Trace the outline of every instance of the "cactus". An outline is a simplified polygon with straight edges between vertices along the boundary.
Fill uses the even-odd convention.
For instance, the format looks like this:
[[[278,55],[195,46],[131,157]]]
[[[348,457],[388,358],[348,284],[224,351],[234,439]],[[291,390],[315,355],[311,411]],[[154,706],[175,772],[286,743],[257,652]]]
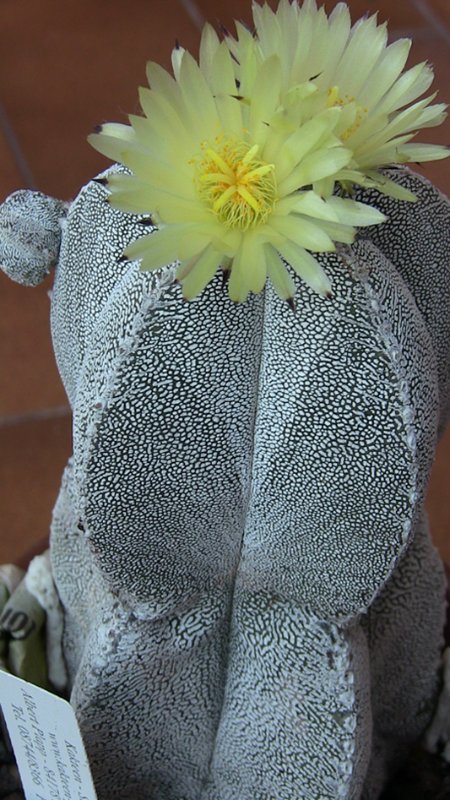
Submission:
[[[438,693],[445,606],[445,582],[441,562],[431,543],[423,504],[438,431],[443,428],[449,399],[449,202],[424,179],[404,169],[389,175],[419,197],[411,204],[364,190],[359,194],[389,216],[385,225],[365,230],[353,246],[317,256],[333,283],[333,299],[322,299],[294,276],[299,304],[295,313],[269,286],[240,306],[232,303],[218,274],[196,300],[184,302],[171,265],[149,275],[121,257],[125,247],[142,233],[142,217],[112,209],[102,181],[89,182],[72,204],[63,229],[52,299],[52,330],[56,359],[74,414],[73,457],[67,466],[53,516],[51,546],[54,576],[65,611],[65,653],[71,681],[71,700],[78,715],[100,800],[171,800],[374,800],[430,722]],[[17,247],[8,232],[2,260],[17,273],[21,234],[33,207],[41,220],[42,195],[19,193],[0,210],[2,230],[12,202],[19,227]],[[49,227],[67,210],[48,198]],[[24,258],[23,281],[43,270]]]
[[[2,205],[0,219],[0,255],[2,267],[11,279],[23,285],[36,286],[45,278],[57,261],[61,237],[61,226],[67,212],[67,204],[38,192],[31,192],[27,190],[19,190],[8,197]]]

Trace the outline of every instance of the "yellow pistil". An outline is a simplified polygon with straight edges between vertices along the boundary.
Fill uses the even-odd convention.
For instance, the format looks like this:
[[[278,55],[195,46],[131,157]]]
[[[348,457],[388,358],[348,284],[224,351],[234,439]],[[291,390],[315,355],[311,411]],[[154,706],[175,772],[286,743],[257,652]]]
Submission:
[[[242,141],[226,138],[221,141],[216,141],[213,146],[203,145],[204,154],[201,161],[196,161],[196,182],[200,197],[226,227],[245,230],[265,222],[273,210],[276,199],[276,188],[273,164],[268,164],[257,158],[258,145],[249,146]]]

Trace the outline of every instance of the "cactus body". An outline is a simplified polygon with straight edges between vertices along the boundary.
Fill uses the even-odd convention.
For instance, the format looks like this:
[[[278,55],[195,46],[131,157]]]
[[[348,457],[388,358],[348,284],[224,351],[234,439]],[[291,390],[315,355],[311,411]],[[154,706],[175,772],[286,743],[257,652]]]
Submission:
[[[431,544],[422,504],[439,427],[443,424],[448,398],[449,256],[450,204],[425,181],[405,171],[396,177],[419,195],[417,205],[379,199],[390,222],[366,233],[354,245],[320,257],[333,284],[333,300],[324,300],[298,282],[296,314],[270,288],[241,305],[231,304],[219,276],[193,302],[183,302],[172,267],[142,275],[137,264],[120,260],[124,247],[144,231],[138,217],[112,209],[101,183],[88,184],[71,206],[63,236],[52,301],[52,326],[56,357],[74,412],[74,452],[64,477],[52,525],[52,566],[65,611],[65,650],[72,681],[72,698],[84,735],[100,798],[154,800],[376,800],[392,770],[427,727],[436,697],[444,613],[444,578],[440,561]]]

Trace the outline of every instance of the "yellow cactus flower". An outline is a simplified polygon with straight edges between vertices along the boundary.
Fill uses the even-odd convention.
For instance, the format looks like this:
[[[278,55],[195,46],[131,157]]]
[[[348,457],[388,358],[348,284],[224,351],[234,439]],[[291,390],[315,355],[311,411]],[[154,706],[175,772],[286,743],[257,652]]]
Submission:
[[[291,299],[294,293],[294,283],[284,263],[288,262],[307,284],[322,295],[330,294],[330,282],[312,253],[335,250],[335,242],[352,242],[356,227],[380,223],[385,217],[373,208],[339,197],[321,198],[311,185],[333,177],[349,164],[352,154],[335,133],[344,110],[336,104],[322,109],[292,131],[276,124],[282,113],[283,64],[277,53],[260,59],[257,75],[246,74],[246,90],[252,102],[244,100],[236,83],[234,61],[226,42],[221,42],[211,27],[206,26],[202,35],[199,63],[182,47],[173,51],[173,76],[153,62],[146,67],[150,88],[140,88],[140,100],[144,116],[129,116],[130,125],[106,124],[88,139],[96,149],[126,166],[132,174],[113,174],[108,181],[111,204],[125,211],[151,214],[159,227],[131,244],[124,253],[130,259],[140,259],[142,270],[155,269],[179,260],[177,276],[182,285],[184,298],[190,299],[200,293],[221,267],[229,273],[228,290],[231,299],[242,303],[250,292],[261,292],[268,276],[280,298]]]
[[[440,159],[449,155],[449,150],[443,146],[409,143],[420,129],[439,125],[446,117],[446,104],[431,104],[436,94],[418,100],[429,88],[433,79],[433,70],[425,61],[404,72],[411,44],[410,39],[401,39],[388,46],[386,24],[377,25],[376,15],[360,20],[352,27],[347,3],[339,3],[328,17],[323,7],[318,8],[314,0],[305,0],[301,6],[295,1],[281,0],[277,10],[273,11],[266,5],[253,4],[254,36],[242,25],[237,24],[237,39],[227,35],[228,44],[237,64],[236,73],[242,95],[247,96],[255,74],[263,63],[274,54],[279,54],[282,74],[282,105],[287,111],[281,121],[292,130],[326,108],[339,108],[343,111],[333,132],[352,153],[352,160],[339,171],[338,181],[378,187],[382,192],[403,199],[415,199],[413,195],[382,175],[379,170],[387,165]],[[333,192],[333,182],[330,178],[314,187],[323,194]]]

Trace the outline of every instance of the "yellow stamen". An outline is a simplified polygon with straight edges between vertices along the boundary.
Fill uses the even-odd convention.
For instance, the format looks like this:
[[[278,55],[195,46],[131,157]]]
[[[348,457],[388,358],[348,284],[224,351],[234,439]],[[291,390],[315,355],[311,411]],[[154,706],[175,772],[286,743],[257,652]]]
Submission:
[[[224,137],[215,143],[214,148],[202,143],[203,158],[193,160],[196,167],[196,186],[201,198],[226,227],[244,230],[266,222],[274,207],[277,198],[274,171],[274,165],[266,163],[256,157],[259,148],[257,144],[250,147],[243,141]]]
[[[267,164],[254,169],[246,173],[246,180],[253,178],[255,176],[263,176],[274,170],[274,164]]]
[[[238,192],[241,197],[258,213],[260,209],[260,205],[258,202],[250,192],[243,186],[238,186]]]
[[[252,148],[250,148],[242,160],[243,165],[244,164],[248,164],[253,158],[256,154],[259,148],[259,145],[255,144]]]
[[[224,182],[228,181],[230,176],[220,173],[207,173],[200,176],[199,181],[206,183],[211,183]]]
[[[206,149],[206,155],[226,173],[231,176],[232,172],[228,165],[218,153],[210,148]]]
[[[213,205],[213,210],[218,211],[225,205],[230,198],[232,198],[236,191],[236,186],[232,185],[225,191],[220,195]]]

